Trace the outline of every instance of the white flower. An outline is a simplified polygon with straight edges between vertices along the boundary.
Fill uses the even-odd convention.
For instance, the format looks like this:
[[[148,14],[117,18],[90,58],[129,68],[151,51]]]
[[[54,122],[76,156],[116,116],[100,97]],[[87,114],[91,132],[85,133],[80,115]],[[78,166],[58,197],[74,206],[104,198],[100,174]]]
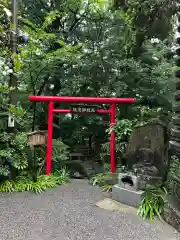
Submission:
[[[35,53],[37,56],[40,56],[42,53],[38,48]]]
[[[79,11],[80,15],[82,15],[85,11],[86,10],[82,9]]]
[[[72,114],[69,113],[65,115],[68,119],[71,119],[72,118]]]
[[[159,43],[161,41],[157,38],[152,38],[151,41],[151,43]]]
[[[54,84],[49,84],[49,89],[52,90],[54,89]]]
[[[9,68],[8,66],[4,66],[6,67],[4,68],[6,71],[10,69]]]
[[[7,74],[6,70],[5,72],[4,70],[2,73],[3,76],[6,76]]]
[[[3,9],[8,17],[11,17],[12,15],[11,11],[9,9],[5,8],[3,8]]]
[[[172,46],[171,49],[172,52],[175,52],[177,48],[176,46]]]
[[[83,49],[84,53],[89,53],[91,51],[87,48],[85,48]]]
[[[152,58],[157,61],[159,60],[157,57],[153,56]]]
[[[0,66],[3,66],[4,64],[4,63],[1,59],[0,61]]]
[[[8,71],[6,71],[10,74],[14,72],[13,71],[12,69],[8,69]]]

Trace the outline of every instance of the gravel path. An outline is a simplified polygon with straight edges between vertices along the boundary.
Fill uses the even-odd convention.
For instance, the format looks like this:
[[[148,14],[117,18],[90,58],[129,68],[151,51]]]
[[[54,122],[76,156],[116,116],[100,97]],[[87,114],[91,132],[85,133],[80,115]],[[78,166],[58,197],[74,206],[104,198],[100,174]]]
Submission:
[[[62,186],[39,195],[27,193],[20,193],[11,195],[5,194],[0,196],[0,240],[76,240],[149,240],[171,240],[180,239],[180,237],[174,235],[174,229],[164,223],[158,222],[154,222],[151,225],[147,222],[143,221],[133,213],[120,211],[110,211],[98,208],[95,203],[105,197],[98,188],[90,186],[85,180],[73,180],[70,184]]]

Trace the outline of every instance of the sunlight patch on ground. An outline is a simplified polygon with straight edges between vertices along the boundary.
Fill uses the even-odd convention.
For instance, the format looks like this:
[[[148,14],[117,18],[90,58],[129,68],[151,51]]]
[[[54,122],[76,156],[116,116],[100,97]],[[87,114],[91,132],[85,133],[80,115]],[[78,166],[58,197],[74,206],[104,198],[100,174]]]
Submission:
[[[134,208],[127,205],[121,204],[121,203],[108,198],[104,198],[106,199],[100,201],[96,203],[96,207],[97,206],[100,208],[107,210],[113,211],[130,212],[136,214],[137,214],[137,209]]]

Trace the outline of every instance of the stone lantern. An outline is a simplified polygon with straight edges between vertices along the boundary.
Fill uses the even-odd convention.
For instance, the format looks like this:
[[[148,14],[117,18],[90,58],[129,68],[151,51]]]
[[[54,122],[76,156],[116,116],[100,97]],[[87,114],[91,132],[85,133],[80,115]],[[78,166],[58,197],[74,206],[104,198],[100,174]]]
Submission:
[[[38,147],[46,145],[46,138],[47,140],[46,134],[47,136],[46,131],[42,131],[38,130],[39,131],[35,131],[28,134],[28,141],[31,148]]]
[[[28,137],[28,142],[33,152],[33,159],[32,163],[33,175],[32,177],[34,182],[38,181],[37,180],[38,173],[37,172],[37,166],[36,155],[35,153],[37,149],[46,145],[46,137],[47,139],[46,134],[47,136],[46,131],[38,131],[40,130],[32,132],[27,135]]]

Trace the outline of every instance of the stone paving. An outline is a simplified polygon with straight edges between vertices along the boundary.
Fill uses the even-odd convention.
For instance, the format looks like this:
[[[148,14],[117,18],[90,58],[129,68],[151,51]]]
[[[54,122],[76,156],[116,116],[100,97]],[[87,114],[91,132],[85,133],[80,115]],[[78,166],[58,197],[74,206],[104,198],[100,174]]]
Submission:
[[[70,184],[61,186],[39,195],[29,193],[7,194],[0,195],[0,240],[77,240],[171,240],[180,239],[180,237],[175,231],[175,230],[166,224],[156,220],[151,225],[136,215],[136,211],[126,211],[126,207],[119,211],[113,211],[100,208],[95,204],[109,196],[107,194],[103,194],[99,188],[90,186],[86,180],[73,180]]]

